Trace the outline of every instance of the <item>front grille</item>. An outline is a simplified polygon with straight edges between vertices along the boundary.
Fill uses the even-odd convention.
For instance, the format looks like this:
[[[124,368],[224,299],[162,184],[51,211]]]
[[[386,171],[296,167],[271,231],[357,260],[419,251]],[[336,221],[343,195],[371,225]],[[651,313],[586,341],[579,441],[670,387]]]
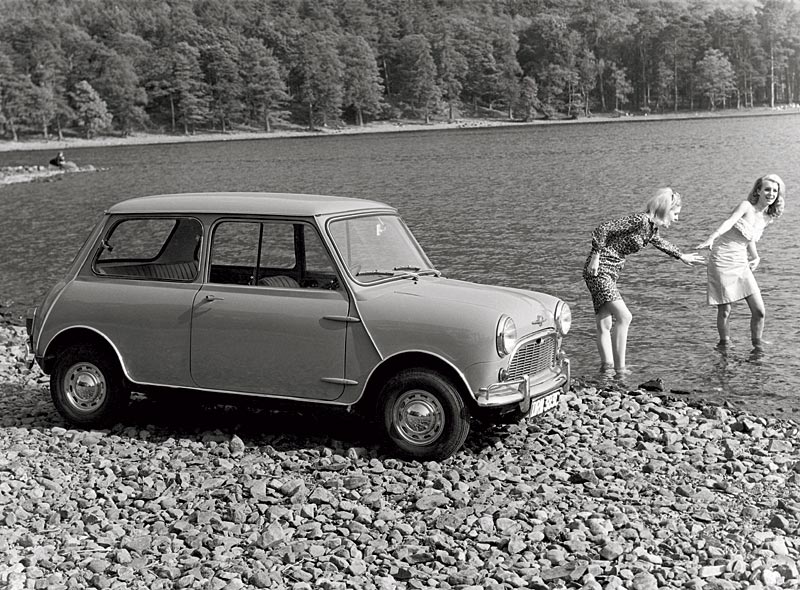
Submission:
[[[556,336],[555,334],[532,340],[520,346],[514,355],[510,363],[507,373],[508,375],[507,379],[514,379],[522,377],[524,375],[533,375],[539,372],[550,368],[555,365],[556,357]]]

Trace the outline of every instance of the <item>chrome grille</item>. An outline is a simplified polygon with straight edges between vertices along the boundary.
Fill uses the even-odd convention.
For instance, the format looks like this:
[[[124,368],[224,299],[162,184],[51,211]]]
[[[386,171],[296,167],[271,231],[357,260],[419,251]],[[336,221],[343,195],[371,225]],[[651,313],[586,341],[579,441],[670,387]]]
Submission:
[[[524,375],[532,375],[544,370],[548,369],[554,366],[556,358],[556,335],[552,335],[532,340],[520,346],[514,355],[510,363],[508,370],[508,379],[514,379],[522,377]]]

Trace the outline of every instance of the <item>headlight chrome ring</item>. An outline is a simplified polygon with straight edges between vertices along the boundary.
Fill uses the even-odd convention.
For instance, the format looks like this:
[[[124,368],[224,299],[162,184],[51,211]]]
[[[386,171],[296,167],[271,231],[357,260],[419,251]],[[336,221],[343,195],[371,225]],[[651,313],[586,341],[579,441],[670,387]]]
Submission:
[[[516,326],[512,318],[506,315],[501,315],[497,325],[496,338],[496,346],[498,354],[501,358],[506,356],[512,352],[517,342],[517,331]]]
[[[561,335],[566,335],[570,330],[572,322],[572,315],[570,307],[567,303],[562,301],[556,308],[555,315],[555,323]]]

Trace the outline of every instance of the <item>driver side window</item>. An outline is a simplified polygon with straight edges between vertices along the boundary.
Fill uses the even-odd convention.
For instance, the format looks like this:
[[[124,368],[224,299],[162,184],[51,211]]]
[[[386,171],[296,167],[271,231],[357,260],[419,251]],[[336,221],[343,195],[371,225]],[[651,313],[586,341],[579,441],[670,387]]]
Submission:
[[[219,223],[214,230],[212,241],[210,282],[220,284],[233,284],[275,288],[309,288],[336,289],[340,284],[326,250],[314,228],[304,223],[245,221],[231,220]]]

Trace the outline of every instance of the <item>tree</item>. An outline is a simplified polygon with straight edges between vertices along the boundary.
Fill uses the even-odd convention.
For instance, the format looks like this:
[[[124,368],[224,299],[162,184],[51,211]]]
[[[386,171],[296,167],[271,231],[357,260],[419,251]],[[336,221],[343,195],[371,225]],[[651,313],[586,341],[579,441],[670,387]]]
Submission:
[[[128,135],[134,127],[144,125],[148,118],[144,108],[147,103],[147,93],[141,85],[134,66],[129,58],[111,50],[106,54],[101,66],[99,75],[95,80],[96,89],[105,96],[108,107],[113,116],[114,120],[124,136]]]
[[[519,48],[518,38],[511,28],[510,23],[504,21],[502,29],[498,33],[494,42],[496,59],[498,66],[497,86],[500,97],[506,101],[508,119],[513,119],[513,107],[519,98],[520,90],[519,82],[523,72],[516,55]]]
[[[438,66],[438,83],[442,91],[443,98],[448,104],[448,120],[452,121],[454,117],[454,112],[461,102],[460,97],[463,87],[463,82],[468,69],[467,59],[459,50],[455,41],[448,30],[443,30],[440,42],[432,47]]]
[[[765,0],[762,6],[757,9],[757,19],[761,26],[761,31],[769,66],[769,98],[771,107],[775,107],[777,78],[781,69],[786,68],[790,51],[788,47],[792,45],[792,37],[797,34],[797,29],[800,24],[797,9],[786,0]],[[795,53],[797,50],[797,43],[795,38]]]
[[[339,120],[344,95],[343,78],[343,64],[339,57],[337,49],[337,38],[330,32],[314,32],[306,36],[301,53],[301,69],[302,81],[300,93],[303,102],[307,105],[309,129],[313,129],[315,113],[321,115],[323,126],[327,126],[331,119]]]
[[[709,49],[697,65],[698,86],[705,96],[709,98],[711,110],[715,110],[716,106],[720,102],[724,103],[727,97],[735,88],[735,74],[729,61],[720,50]]]
[[[110,126],[112,121],[112,115],[108,112],[106,103],[95,90],[87,81],[83,80],[76,84],[70,95],[73,102],[73,106],[79,125],[84,129],[85,137],[88,139],[94,136],[97,132]]]
[[[381,107],[383,88],[375,56],[367,41],[362,36],[345,36],[342,40],[340,52],[343,64],[343,106],[355,108],[356,114],[356,121],[359,126],[363,126],[363,115],[377,113]]]
[[[225,30],[215,32],[210,40],[204,44],[201,50],[201,58],[200,63],[204,73],[204,78],[207,84],[210,99],[209,106],[215,120],[219,122],[221,131],[225,133],[230,125],[230,121],[239,115],[243,107],[242,99],[243,88],[239,65],[240,55],[236,45]]]
[[[175,45],[168,84],[170,99],[178,114],[178,118],[183,124],[185,134],[193,132],[196,126],[204,122],[209,117],[209,106],[208,87],[203,80],[202,71],[200,65],[200,51],[186,42],[182,41]],[[175,120],[173,116],[173,132],[175,127]]]
[[[33,108],[33,99],[34,87],[28,76],[15,71],[10,58],[6,55],[0,52],[0,122],[10,130],[14,141],[18,141],[18,125],[31,116]]]
[[[522,80],[520,87],[519,107],[522,112],[525,121],[529,121],[535,119],[535,111],[541,108],[541,102],[538,97],[538,86],[534,78],[526,76]]]
[[[282,107],[290,98],[286,90],[286,85],[280,74],[280,65],[271,50],[267,49],[259,39],[247,39],[242,54],[249,56],[242,67],[243,99],[251,119],[259,121],[267,132],[272,132],[273,117],[284,117],[287,113]]]
[[[436,67],[432,56],[430,42],[422,35],[415,34],[402,37],[398,49],[398,73],[400,98],[411,107],[413,111],[422,113],[425,123],[429,123],[431,114],[438,108],[441,98],[441,91],[436,82]]]
[[[621,104],[627,104],[634,88],[628,79],[624,70],[620,68],[615,64],[611,64],[612,82],[614,90],[615,104],[615,110],[618,111]]]
[[[582,108],[584,116],[590,116],[590,94],[597,83],[599,76],[599,66],[595,54],[586,48],[578,61],[578,86],[582,100]]]

